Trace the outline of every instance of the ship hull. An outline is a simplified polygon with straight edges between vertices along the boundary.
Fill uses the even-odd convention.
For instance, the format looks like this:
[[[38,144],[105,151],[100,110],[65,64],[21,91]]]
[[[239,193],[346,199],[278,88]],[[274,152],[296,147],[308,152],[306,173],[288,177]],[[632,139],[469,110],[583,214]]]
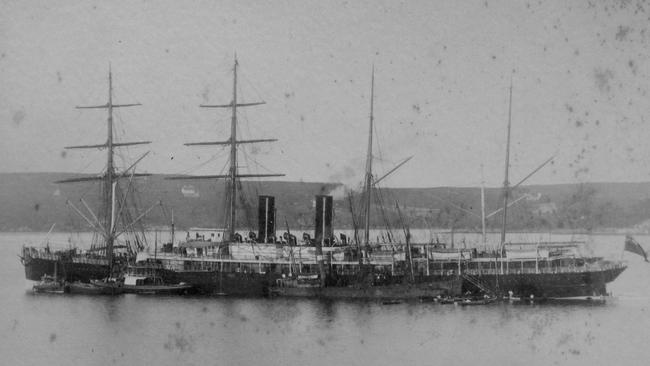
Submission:
[[[181,284],[176,285],[137,285],[133,286],[129,285],[123,285],[123,292],[126,293],[153,295],[176,295],[187,294],[192,290],[193,286],[189,285]]]
[[[372,285],[357,283],[351,278],[343,281],[330,281],[324,286],[294,288],[278,291],[276,281],[281,278],[281,274],[261,273],[226,272],[203,270],[189,270],[181,271],[165,270],[163,276],[166,282],[191,284],[198,293],[243,296],[267,296],[271,292],[287,296],[336,298],[414,298],[444,295],[454,296],[470,291],[475,293],[479,290],[472,282],[457,276],[419,277],[415,284],[409,284],[397,278],[389,283],[381,283]],[[489,274],[473,276],[474,280],[480,281],[484,287],[501,296],[506,296],[511,292],[516,296],[542,298],[562,298],[604,296],[608,295],[606,284],[613,281],[626,269],[624,265],[600,270],[553,273],[509,273],[501,275]]]
[[[88,295],[116,295],[120,294],[124,292],[122,287],[116,286],[101,286],[91,283],[75,282],[68,285],[69,293],[73,294]]]
[[[171,283],[185,283],[191,285],[193,290],[201,294],[216,295],[250,296],[254,297],[264,296],[268,295],[270,286],[280,276],[271,274],[230,272],[208,271],[197,270],[179,271],[164,270],[163,275],[163,281]]]
[[[59,278],[69,282],[79,281],[84,282],[88,282],[92,279],[98,279],[106,277],[109,272],[109,267],[106,261],[97,260],[95,263],[88,261],[77,261],[73,258],[48,259],[25,256],[23,259],[26,280],[39,281],[45,275],[54,276],[55,272]]]
[[[302,288],[281,293],[280,295],[306,297],[376,299],[397,298],[403,299],[428,297],[442,295],[457,295],[461,293],[462,283],[462,278],[445,278],[432,276],[431,278],[421,278],[414,284],[407,284],[402,277],[396,278],[390,283],[375,284],[361,283],[356,284],[352,278],[341,278],[337,281],[328,277],[328,285],[321,288]],[[278,295],[277,281],[282,279],[282,275],[278,273],[253,273],[192,270],[180,271],[164,270],[163,277],[164,282],[177,283],[181,282],[192,285],[194,291],[204,294],[254,297],[274,295]]]
[[[613,281],[625,270],[626,266],[617,266],[617,267],[600,270],[590,271],[555,273],[532,273],[526,274],[510,273],[502,275],[482,275],[473,277],[501,296],[507,296],[510,292],[516,296],[542,298],[562,298],[583,297],[604,296],[608,295],[606,284]],[[464,290],[476,289],[474,285],[466,280],[463,285]]]
[[[273,287],[273,293],[280,296],[293,297],[307,297],[333,299],[355,299],[402,300],[432,298],[439,296],[453,296],[461,294],[462,279],[456,278],[457,279],[433,280],[427,282],[412,284],[408,283],[373,286],[354,285],[348,286],[328,286],[322,287],[318,286],[308,287]]]

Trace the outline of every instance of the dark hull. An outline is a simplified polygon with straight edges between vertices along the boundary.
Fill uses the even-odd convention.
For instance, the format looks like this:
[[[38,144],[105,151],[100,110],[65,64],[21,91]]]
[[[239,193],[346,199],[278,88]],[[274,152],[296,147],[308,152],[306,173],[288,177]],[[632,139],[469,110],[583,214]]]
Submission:
[[[439,296],[451,296],[460,294],[462,281],[459,277],[455,279],[441,280],[432,280],[427,282],[414,284],[405,283],[401,284],[390,284],[374,286],[362,286],[353,285],[349,286],[303,287],[273,287],[273,293],[280,296],[295,297],[311,297],[335,299],[378,299],[382,300],[387,299],[394,300],[398,299],[403,300],[414,299],[433,298]]]
[[[26,279],[34,281],[38,281],[45,275],[54,276],[56,265],[57,276],[69,282],[81,281],[82,282],[88,282],[92,279],[100,279],[106,277],[109,273],[109,267],[107,264],[93,263],[83,263],[75,262],[72,258],[59,260],[25,257],[23,261]]]
[[[177,284],[179,285],[138,285],[134,286],[128,285],[124,285],[123,288],[124,293],[145,294],[151,295],[164,294],[168,295],[181,294],[186,294],[192,289],[192,285]]]
[[[84,283],[76,282],[68,285],[68,292],[72,294],[91,295],[117,295],[123,293],[122,287],[112,286],[99,286],[89,283]]]
[[[405,284],[401,278],[395,283],[389,283],[376,285],[356,284],[350,280],[336,281],[330,280],[328,286],[321,288],[295,291],[285,296],[298,296],[336,298],[375,298],[379,299],[392,298],[417,298],[441,295],[455,295],[461,293],[462,279],[455,277],[451,279],[445,278],[436,278],[420,279],[417,284]],[[193,290],[199,293],[210,294],[240,296],[267,296],[277,291],[276,281],[282,278],[280,274],[240,273],[235,272],[223,273],[216,271],[176,271],[164,270],[163,275],[163,281],[171,283],[186,283],[193,286]]]
[[[606,284],[613,281],[627,268],[619,265],[619,267],[593,271],[555,273],[487,275],[473,276],[492,292],[505,297],[511,292],[516,296],[543,298],[562,298],[603,296],[607,295]],[[331,283],[324,287],[311,288],[307,287],[283,292],[285,296],[300,296],[334,298],[412,298],[442,295],[458,295],[469,291],[478,292],[476,286],[467,280],[459,279],[455,276],[444,276],[435,278],[420,278],[415,286],[401,283],[380,284],[375,286],[357,285],[352,281],[343,281],[345,284],[338,285]],[[184,282],[193,286],[198,293],[243,296],[267,296],[272,288],[276,292],[276,281],[282,277],[276,274],[242,273],[222,273],[218,271],[176,271],[166,270],[163,274],[164,281],[170,283]]]
[[[237,296],[264,296],[268,295],[270,287],[280,275],[276,275],[253,273],[238,273],[236,272],[224,273],[217,271],[175,271],[165,270],[162,274],[164,282],[171,283],[185,283],[191,285],[193,291],[204,294],[230,295]]]
[[[556,273],[522,274],[488,275],[475,276],[481,283],[500,295],[507,296],[511,290],[514,295],[527,298],[532,295],[536,298],[563,298],[580,297],[607,296],[606,284],[617,278],[627,267],[619,266],[617,267],[594,271]],[[476,290],[475,286],[466,280],[463,285],[464,290]]]

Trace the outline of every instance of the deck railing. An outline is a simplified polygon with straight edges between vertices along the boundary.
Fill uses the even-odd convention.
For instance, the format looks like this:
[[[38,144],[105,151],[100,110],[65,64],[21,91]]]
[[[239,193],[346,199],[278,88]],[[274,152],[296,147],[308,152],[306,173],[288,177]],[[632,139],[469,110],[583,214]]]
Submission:
[[[504,268],[502,273],[500,268],[478,269],[461,268],[462,272],[473,276],[492,275],[532,274],[550,274],[573,273],[598,272],[623,268],[624,264],[614,263],[599,263],[580,266],[571,266],[553,267],[549,268],[545,267],[537,269],[533,268]],[[430,270],[430,275],[439,276],[445,276],[458,274],[458,269],[443,270],[437,269],[435,270]]]
[[[53,261],[61,261],[71,256],[67,253],[52,252],[42,248],[25,247],[23,250],[23,255],[28,255],[32,258]],[[108,265],[108,260],[104,257],[99,257],[91,254],[87,254],[83,256],[72,256],[72,262],[77,263],[91,264]]]

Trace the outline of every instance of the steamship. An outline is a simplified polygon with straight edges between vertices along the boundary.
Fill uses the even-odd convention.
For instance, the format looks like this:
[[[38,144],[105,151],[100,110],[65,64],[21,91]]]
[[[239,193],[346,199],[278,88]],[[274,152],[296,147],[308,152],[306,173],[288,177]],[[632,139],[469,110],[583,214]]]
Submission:
[[[275,199],[270,196],[260,196],[258,210],[258,232],[242,235],[235,230],[237,179],[259,176],[282,176],[278,174],[255,175],[238,173],[237,168],[237,148],[239,144],[276,141],[271,139],[237,140],[237,108],[258,105],[263,103],[237,103],[237,64],[235,60],[232,103],[222,105],[204,105],[203,108],[232,108],[231,135],[228,141],[192,143],[186,145],[230,145],[230,167],[228,175],[175,177],[170,179],[228,179],[229,222],[226,229],[206,235],[190,234],[188,240],[177,247],[169,247],[156,258],[163,264],[168,281],[190,283],[203,292],[211,293],[256,296],[271,293],[287,296],[299,296],[361,298],[409,298],[445,295],[454,296],[469,292],[501,296],[548,298],[593,298],[607,295],[606,284],[612,281],[626,268],[623,263],[596,257],[583,256],[579,250],[579,243],[506,243],[505,238],[505,219],[507,214],[509,187],[504,185],[504,230],[500,247],[490,252],[473,249],[449,249],[438,243],[410,243],[410,235],[406,226],[403,243],[378,243],[370,241],[370,201],[378,182],[386,176],[375,178],[372,171],[374,76],[371,91],[370,124],[361,220],[364,224],[362,239],[335,238],[332,228],[332,196],[316,196],[314,239],[305,233],[299,241],[288,230],[280,237],[275,237]],[[509,136],[505,162],[508,167]]]
[[[491,252],[481,252],[474,251],[465,256],[461,254],[458,260],[458,272],[464,279],[466,288],[492,293],[502,297],[556,299],[588,299],[601,298],[608,295],[606,284],[613,281],[627,268],[622,261],[607,260],[603,258],[583,255],[584,242],[542,242],[514,243],[506,241],[507,221],[507,211],[510,205],[516,202],[508,203],[513,189],[520,185],[548,163],[552,161],[552,156],[524,178],[511,187],[509,181],[509,166],[512,105],[512,83],[510,87],[503,194],[501,238],[499,247]],[[483,213],[482,220],[484,243],[485,241],[485,216]]]
[[[409,227],[403,223],[405,242],[371,243],[370,238],[371,204],[374,192],[379,190],[378,183],[411,159],[406,159],[378,179],[373,173],[374,89],[374,67],[371,80],[369,126],[363,191],[361,197],[361,214],[358,221],[352,214],[355,233],[353,242],[345,246],[346,255],[340,261],[336,256],[336,252],[331,245],[335,240],[330,226],[318,227],[321,221],[328,223],[331,216],[332,197],[317,196],[317,202],[322,201],[323,212],[322,219],[319,220],[320,209],[317,203],[315,253],[314,262],[309,265],[307,273],[301,273],[276,280],[272,292],[285,296],[299,296],[329,298],[358,298],[391,299],[430,298],[441,296],[456,296],[462,293],[463,278],[456,271],[440,273],[430,270],[429,265],[422,272],[417,265],[423,258],[419,253],[427,255],[435,248],[426,244],[421,252],[411,245]],[[362,240],[358,239],[356,222],[363,221],[363,231]],[[389,229],[388,238],[392,237]],[[345,242],[343,235],[340,242]],[[353,200],[350,195],[350,206]]]
[[[287,295],[288,291],[278,291],[280,282],[286,290],[290,281],[308,282],[313,289],[338,289],[336,297],[395,298],[434,296],[445,294],[454,295],[460,292],[462,280],[458,275],[443,278],[430,275],[407,276],[407,255],[402,247],[393,252],[383,251],[372,252],[368,243],[368,219],[366,226],[366,245],[360,245],[359,241],[350,242],[343,236],[338,241],[332,231],[333,201],[331,196],[318,195],[315,199],[315,221],[314,238],[305,233],[300,240],[288,230],[280,236],[276,237],[275,214],[275,197],[266,195],[258,197],[258,231],[243,235],[236,231],[236,203],[238,179],[254,177],[277,177],[283,174],[239,174],[237,167],[237,145],[244,144],[277,141],[273,139],[237,140],[237,108],[259,105],[265,102],[241,103],[237,102],[237,74],[238,64],[236,59],[233,69],[233,97],[230,103],[222,105],[200,105],[205,108],[231,108],[231,137],[227,141],[188,143],[184,145],[225,145],[230,147],[229,171],[227,175],[169,177],[168,179],[225,179],[227,183],[226,205],[229,212],[229,220],[224,230],[189,230],[184,241],[177,246],[167,245],[155,258],[164,268],[165,281],[189,283],[201,292],[215,294],[258,296],[273,292]],[[145,260],[149,253],[139,253],[138,260]]]
[[[276,280],[274,291],[285,296],[351,297],[423,297],[436,292],[449,295],[466,294],[499,297],[549,299],[590,299],[601,298],[608,295],[606,284],[616,279],[627,268],[623,262],[606,260],[602,257],[584,256],[581,250],[585,243],[573,242],[550,242],[516,243],[506,242],[506,224],[508,201],[511,190],[508,180],[511,120],[509,116],[506,154],[502,233],[499,248],[494,250],[460,249],[446,248],[444,244],[434,243],[418,244],[410,243],[409,227],[405,227],[405,242],[382,244],[369,242],[369,217],[370,198],[378,182],[386,176],[375,179],[372,172],[372,152],[374,71],[373,74],[369,135],[364,194],[364,242],[351,251],[351,259],[359,259],[351,276],[338,276],[346,269],[334,260],[331,252],[320,252],[317,245],[318,271],[309,276],[301,275]],[[551,158],[512,188],[516,187],[549,162]],[[512,86],[510,92],[510,106],[512,99]],[[486,221],[483,215],[483,228]]]
[[[131,142],[118,142],[114,140],[113,109],[136,106],[141,104],[113,104],[113,94],[112,73],[109,67],[108,82],[108,102],[104,105],[75,107],[79,109],[104,109],[108,110],[107,126],[108,134],[106,142],[94,145],[70,146],[65,149],[107,149],[107,161],[105,170],[102,175],[67,179],[55,183],[99,182],[101,186],[101,197],[100,206],[95,213],[82,198],[83,211],[70,201],[66,203],[94,230],[91,242],[81,247],[58,250],[50,247],[49,243],[42,247],[24,245],[19,256],[24,267],[26,280],[38,281],[45,276],[58,276],[57,280],[72,282],[77,281],[86,282],[107,277],[114,271],[118,271],[135,258],[136,252],[144,248],[146,241],[140,222],[142,215],[134,219],[132,215],[133,211],[129,204],[133,188],[134,178],[150,175],[135,172],[135,165],[146,156],[146,152],[129,167],[121,172],[116,171],[114,160],[114,148],[126,146],[149,144],[149,141]],[[129,180],[127,185],[121,182]]]

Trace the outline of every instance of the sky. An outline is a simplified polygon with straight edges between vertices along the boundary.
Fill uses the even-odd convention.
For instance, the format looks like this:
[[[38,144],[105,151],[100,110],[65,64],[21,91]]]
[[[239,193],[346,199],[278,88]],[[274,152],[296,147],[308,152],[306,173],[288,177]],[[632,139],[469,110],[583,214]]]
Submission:
[[[281,180],[342,183],[355,187],[363,180],[370,108],[371,73],[374,66],[374,170],[378,177],[409,156],[414,158],[381,183],[388,187],[478,186],[483,179],[488,187],[502,185],[509,106],[509,89],[512,82],[511,182],[516,183],[552,155],[553,161],[528,180],[528,184],[650,181],[650,98],[650,5],[642,1],[325,1],[238,1],[1,1],[0,32],[0,172],[69,172],[95,174],[104,169],[105,151],[63,150],[65,146],[103,143],[106,139],[106,110],[75,110],[75,106],[106,104],[108,96],[108,69],[113,71],[115,103],[142,103],[137,107],[115,110],[116,134],[120,141],[152,140],[149,146],[119,149],[118,163],[125,167],[148,150],[149,154],[138,166],[138,172],[174,174],[217,174],[224,171],[228,152],[223,147],[183,147],[186,142],[226,140],[230,134],[230,111],[199,108],[200,104],[229,103],[232,97],[232,71],[235,54],[239,62],[238,101],[245,102],[266,101],[264,105],[239,110],[239,138],[278,138],[278,142],[249,146],[239,154],[241,171],[286,174]]]

